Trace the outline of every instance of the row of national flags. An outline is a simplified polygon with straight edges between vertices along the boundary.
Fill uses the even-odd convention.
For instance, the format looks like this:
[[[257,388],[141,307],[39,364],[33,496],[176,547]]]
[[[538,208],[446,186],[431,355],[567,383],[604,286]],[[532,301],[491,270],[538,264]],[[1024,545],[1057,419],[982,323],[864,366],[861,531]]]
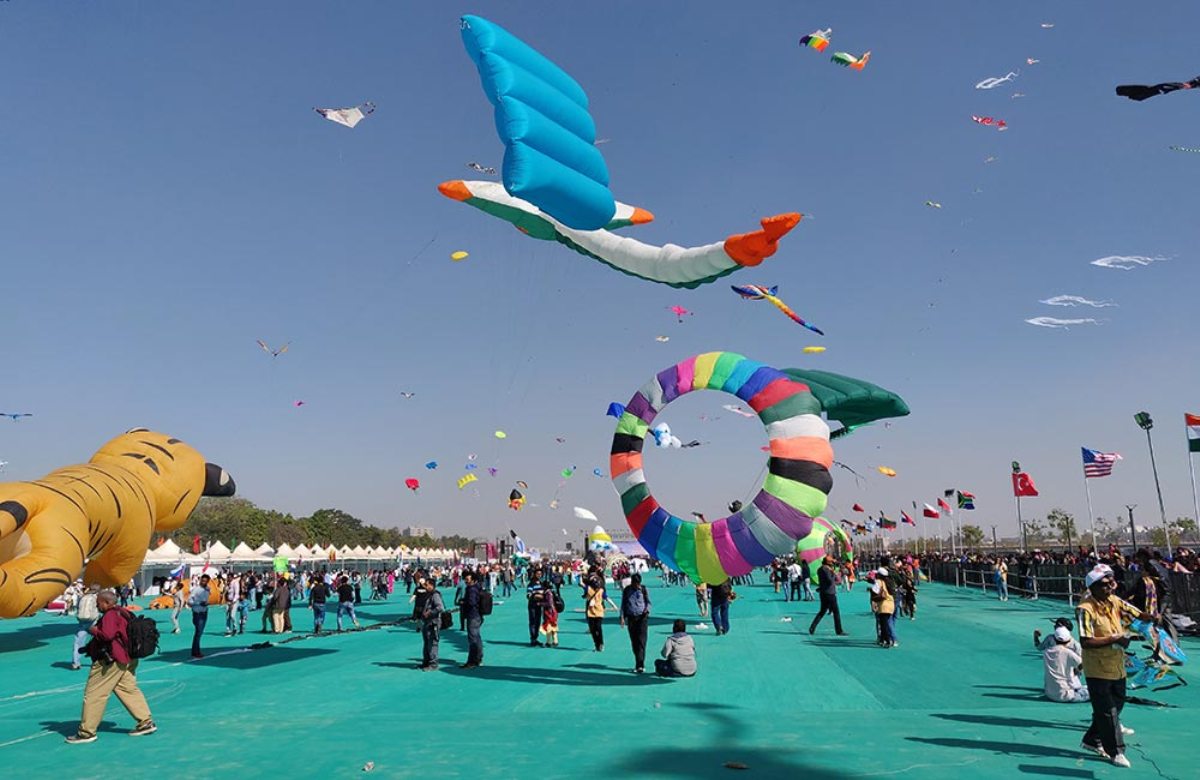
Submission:
[[[958,510],[975,510],[975,496],[967,491],[952,488],[944,490],[943,497],[936,499],[936,507],[924,502],[922,513],[923,518],[938,519],[944,514],[948,516],[953,514],[951,499],[955,499]],[[1084,479],[1099,478],[1110,476],[1117,461],[1122,460],[1122,456],[1115,452],[1105,452],[1082,447],[1081,451]],[[1018,497],[1034,497],[1039,495],[1033,478],[1014,464],[1012,479],[1013,496]],[[1189,454],[1200,453],[1200,415],[1184,413]],[[895,530],[898,526],[897,521],[890,518],[881,509],[878,519],[873,518],[876,527],[886,530]],[[903,509],[900,513],[900,523],[915,526],[915,520]],[[852,528],[855,533],[868,533],[867,526],[843,521],[846,526]],[[863,513],[867,512],[860,504],[854,503],[853,511]],[[918,505],[913,502],[914,513]]]

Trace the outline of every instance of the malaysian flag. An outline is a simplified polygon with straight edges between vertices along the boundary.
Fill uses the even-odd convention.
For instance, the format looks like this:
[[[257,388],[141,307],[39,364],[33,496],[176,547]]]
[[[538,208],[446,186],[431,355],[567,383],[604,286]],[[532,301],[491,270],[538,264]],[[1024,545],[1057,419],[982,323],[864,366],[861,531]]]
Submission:
[[[1105,477],[1111,475],[1115,462],[1122,457],[1117,453],[1105,453],[1081,447],[1085,479],[1092,478]]]

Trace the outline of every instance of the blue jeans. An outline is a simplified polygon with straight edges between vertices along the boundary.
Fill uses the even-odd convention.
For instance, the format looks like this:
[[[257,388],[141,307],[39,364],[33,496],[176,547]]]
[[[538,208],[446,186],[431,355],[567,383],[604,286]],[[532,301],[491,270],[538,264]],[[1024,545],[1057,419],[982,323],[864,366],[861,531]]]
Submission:
[[[348,615],[353,625],[357,627],[358,625],[353,602],[340,602],[338,606],[337,615],[337,629],[342,631],[342,619],[344,615]]]
[[[466,619],[466,628],[468,643],[468,654],[467,663],[477,665],[482,663],[483,657],[483,644],[481,636],[481,626],[483,621],[483,617],[474,617]]]
[[[1008,588],[1006,578],[998,576],[996,579],[996,584],[999,598],[1004,599],[1008,598]]]
[[[726,602],[713,603],[711,607],[711,614],[714,626],[716,630],[722,633],[728,633],[729,629],[728,609],[730,605]]]
[[[322,602],[313,602],[311,606],[314,616],[314,631],[319,632],[323,625],[325,619],[326,609],[326,603]]]
[[[895,629],[896,625],[896,612],[894,612],[887,616],[887,624],[890,641],[895,642],[897,641]]]
[[[201,639],[207,620],[208,615],[207,610],[197,612],[193,607],[192,616],[194,630],[194,634],[192,646],[192,655],[197,656],[201,654]]]
[[[439,624],[436,620],[424,624],[422,628],[423,644],[423,662],[422,666],[435,668],[438,666],[439,644],[440,635]]]

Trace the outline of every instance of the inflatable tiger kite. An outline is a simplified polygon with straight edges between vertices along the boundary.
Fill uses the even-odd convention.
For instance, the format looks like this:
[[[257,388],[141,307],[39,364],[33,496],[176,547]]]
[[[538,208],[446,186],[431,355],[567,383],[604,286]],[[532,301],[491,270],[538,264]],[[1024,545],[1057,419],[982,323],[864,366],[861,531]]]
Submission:
[[[154,533],[175,530],[185,522],[202,496],[233,496],[236,484],[221,467],[206,462],[197,451],[177,439],[139,427],[109,441],[87,463],[58,469],[39,480],[0,484],[0,617],[9,618],[31,615],[59,595],[81,574],[86,583],[113,586],[124,584],[138,571]]]

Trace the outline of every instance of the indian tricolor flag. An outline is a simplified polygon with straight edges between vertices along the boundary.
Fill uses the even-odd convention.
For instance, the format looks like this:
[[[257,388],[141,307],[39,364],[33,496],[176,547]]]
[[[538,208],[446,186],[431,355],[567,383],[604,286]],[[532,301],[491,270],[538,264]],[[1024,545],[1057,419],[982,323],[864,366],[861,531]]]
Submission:
[[[1185,413],[1185,423],[1187,429],[1189,452],[1193,453],[1200,452],[1200,415]]]

